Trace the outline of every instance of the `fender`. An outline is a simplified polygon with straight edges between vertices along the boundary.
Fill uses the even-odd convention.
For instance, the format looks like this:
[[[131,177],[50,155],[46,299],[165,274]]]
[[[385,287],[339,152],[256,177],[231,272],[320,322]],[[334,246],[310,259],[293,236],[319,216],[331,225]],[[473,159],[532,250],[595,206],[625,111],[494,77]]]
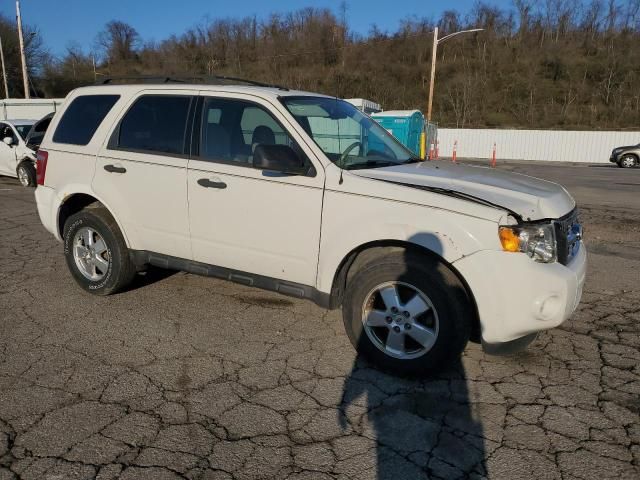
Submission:
[[[123,227],[121,222],[112,209],[104,200],[91,189],[87,188],[87,186],[82,184],[69,184],[58,190],[63,193],[56,193],[56,198],[57,202],[51,208],[55,209],[56,227],[56,238],[60,241],[62,241],[62,233],[59,228],[60,214],[63,206],[73,195],[83,194],[94,198],[103,205],[115,220],[128,248],[130,248],[130,244],[126,232]]]
[[[353,251],[369,244],[392,243],[400,244],[405,243],[414,244],[430,251],[451,264],[457,260],[494,244],[498,247],[498,241],[496,223],[489,220],[413,204],[400,205],[396,202],[378,198],[355,195],[344,192],[326,191],[323,208],[322,227],[316,287],[321,292],[330,293],[336,272],[345,258]]]

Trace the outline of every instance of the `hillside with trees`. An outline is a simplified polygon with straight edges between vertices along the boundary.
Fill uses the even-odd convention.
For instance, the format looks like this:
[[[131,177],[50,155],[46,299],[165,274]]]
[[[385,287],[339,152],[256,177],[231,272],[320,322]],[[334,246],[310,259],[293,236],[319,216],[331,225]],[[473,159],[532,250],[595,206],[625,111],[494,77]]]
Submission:
[[[573,129],[640,129],[640,0],[617,1],[613,0],[515,0],[508,10],[480,2],[469,12],[446,11],[439,19],[408,18],[392,33],[374,27],[364,36],[350,30],[348,2],[338,12],[309,8],[265,18],[213,19],[159,42],[146,42],[131,24],[111,20],[97,36],[91,51],[72,44],[64,55],[56,59],[48,54],[38,35],[28,36],[28,59],[34,90],[41,96],[62,96],[76,86],[91,84],[105,76],[158,73],[180,75],[215,74],[236,76],[344,97],[364,97],[381,103],[385,109],[425,108],[431,57],[432,29],[437,25],[443,35],[462,29],[481,28],[485,31],[459,37],[439,47],[433,120],[446,127],[495,127]],[[13,20],[0,17],[0,31],[5,47],[12,96],[22,95]]]

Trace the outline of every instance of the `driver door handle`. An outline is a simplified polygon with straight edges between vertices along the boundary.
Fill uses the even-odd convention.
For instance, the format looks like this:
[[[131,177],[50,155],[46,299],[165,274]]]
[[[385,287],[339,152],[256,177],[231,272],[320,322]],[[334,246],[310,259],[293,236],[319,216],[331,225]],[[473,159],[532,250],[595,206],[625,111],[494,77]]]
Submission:
[[[108,164],[103,167],[105,171],[109,172],[110,173],[126,173],[126,168],[119,166]]]
[[[227,184],[221,181],[217,178],[213,179],[203,178],[199,179],[198,179],[197,183],[201,186],[206,188],[210,188],[225,189],[227,186]]]

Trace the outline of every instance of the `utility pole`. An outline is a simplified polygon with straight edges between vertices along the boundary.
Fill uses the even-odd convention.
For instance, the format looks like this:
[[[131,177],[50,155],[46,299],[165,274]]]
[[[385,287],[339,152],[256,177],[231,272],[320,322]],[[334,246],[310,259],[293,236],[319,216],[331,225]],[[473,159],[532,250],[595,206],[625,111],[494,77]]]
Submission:
[[[20,53],[22,66],[22,72],[24,88],[24,94],[26,99],[30,98],[28,79],[26,60],[25,52],[24,47],[24,43],[22,29],[21,15],[20,10],[19,0],[16,0],[16,10],[17,24],[19,40]]]
[[[430,122],[431,120],[434,85],[435,76],[436,60],[438,41],[438,27],[434,27],[432,52],[431,67],[430,79],[428,100],[427,111],[427,121]]]
[[[5,94],[5,98],[9,99],[9,95],[7,79],[5,65],[2,41],[0,37],[0,57],[2,68],[3,79]]]
[[[434,31],[432,53],[430,80],[429,92],[427,108],[427,121],[431,122],[432,106],[434,88],[436,64],[437,52],[437,48],[439,44],[453,37],[461,34],[481,31],[484,29],[474,29],[455,32],[438,39],[438,27],[434,27]]]

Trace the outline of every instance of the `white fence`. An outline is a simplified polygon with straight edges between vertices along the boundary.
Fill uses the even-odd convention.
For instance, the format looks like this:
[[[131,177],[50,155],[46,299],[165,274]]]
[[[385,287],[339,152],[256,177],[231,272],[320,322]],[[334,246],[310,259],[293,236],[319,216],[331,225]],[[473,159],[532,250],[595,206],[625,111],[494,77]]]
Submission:
[[[451,157],[454,143],[457,139],[457,158],[491,158],[494,141],[496,145],[497,159],[562,161],[571,162],[608,163],[612,148],[640,143],[640,132],[590,131],[515,130],[485,129],[453,129],[439,128],[438,135],[441,157]]]
[[[5,99],[0,101],[0,120],[11,119],[30,119],[37,120],[52,112],[56,111],[65,99]]]

